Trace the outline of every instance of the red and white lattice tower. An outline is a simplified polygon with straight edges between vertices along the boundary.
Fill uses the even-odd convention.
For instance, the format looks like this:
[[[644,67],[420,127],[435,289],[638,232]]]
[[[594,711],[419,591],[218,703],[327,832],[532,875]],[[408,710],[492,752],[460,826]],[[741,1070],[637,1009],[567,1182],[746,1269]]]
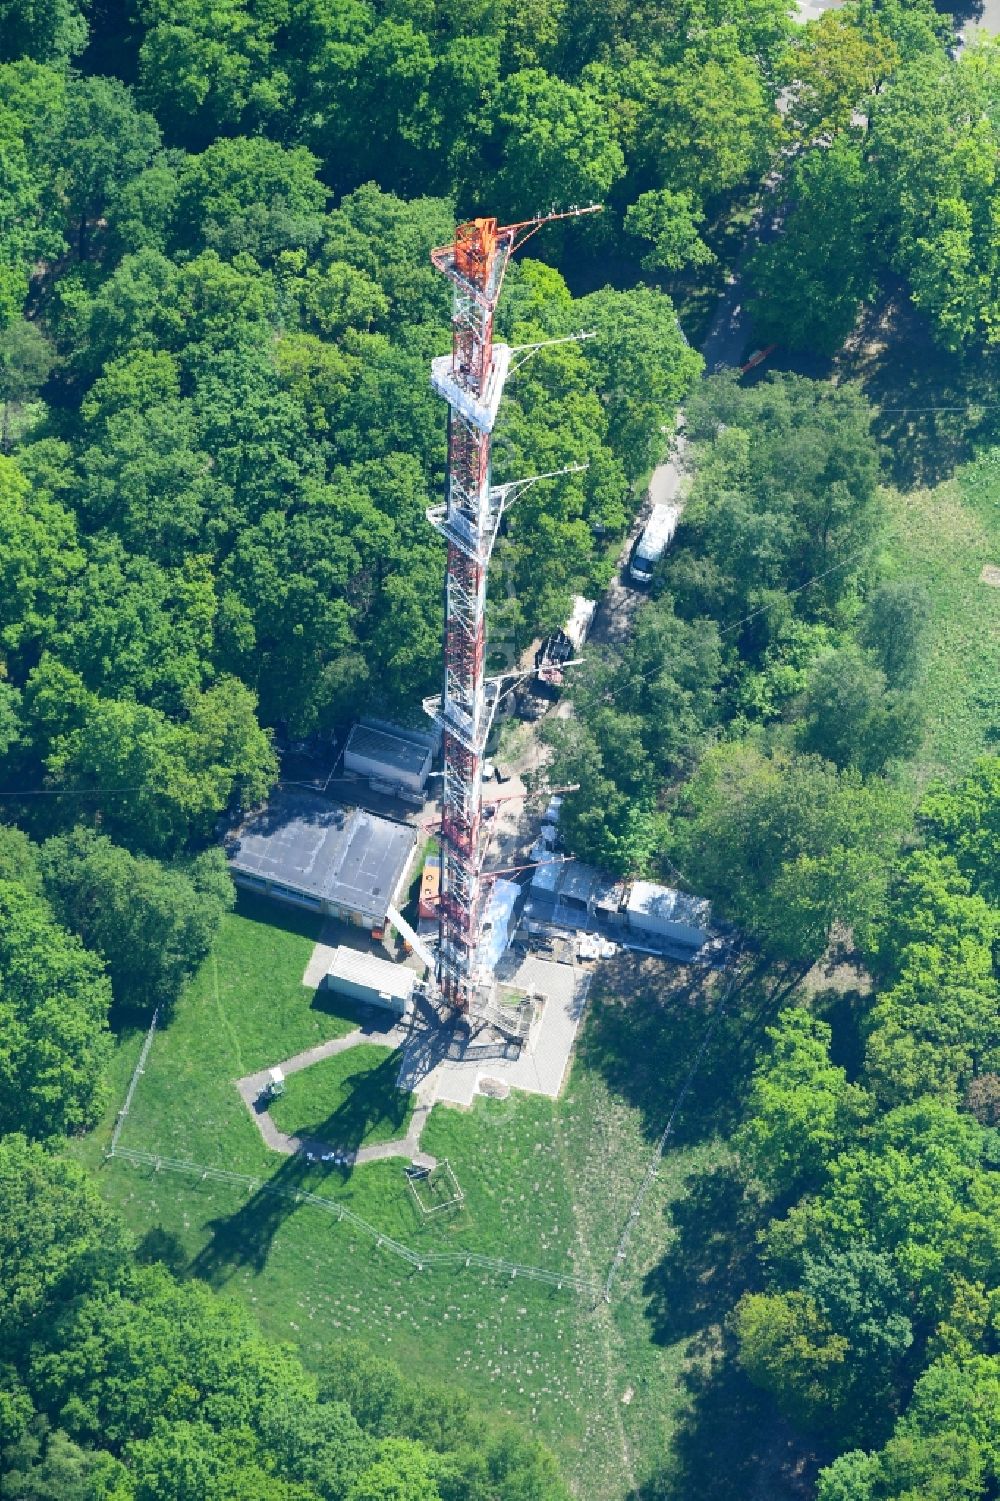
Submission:
[[[494,218],[480,218],[457,227],[454,243],[432,250],[431,262],[453,282],[452,352],[432,361],[431,385],[449,403],[446,502],[426,513],[447,544],[443,695],[427,704],[443,731],[444,776],[441,839],[440,924],[437,977],[443,996],[462,1012],[477,1011],[492,977],[476,973],[483,901],[482,769],[494,705],[484,676],[487,573],[500,519],[512,486],[491,486],[491,437],[514,351],[493,339],[494,315],[509,257],[542,223],[594,210],[573,210],[500,228]]]

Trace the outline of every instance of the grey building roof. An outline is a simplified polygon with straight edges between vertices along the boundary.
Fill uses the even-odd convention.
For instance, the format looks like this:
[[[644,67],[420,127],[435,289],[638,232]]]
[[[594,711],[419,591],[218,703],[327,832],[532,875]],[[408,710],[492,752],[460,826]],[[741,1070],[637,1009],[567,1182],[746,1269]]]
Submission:
[[[542,858],[532,874],[531,887],[533,894],[543,896],[553,901],[558,888],[563,868],[563,863],[559,858]]]
[[[362,724],[356,724],[352,729],[346,747],[347,752],[356,754],[382,764],[396,767],[408,776],[417,777],[421,775],[429,760],[429,749],[426,745]]]
[[[346,808],[318,795],[279,790],[264,810],[248,819],[241,827],[229,858],[233,872],[272,882],[360,914],[375,925],[383,921],[416,841],[416,832],[406,825],[380,818],[364,810]]]
[[[602,911],[608,913],[617,913],[621,910],[626,894],[626,886],[625,882],[602,873],[595,887],[592,896],[593,905]]]
[[[417,977],[416,971],[404,965],[344,946],[337,946],[327,974],[335,980],[340,979],[365,987],[373,991],[405,1001],[410,999]]]
[[[546,860],[543,856],[533,872],[531,884],[532,894],[546,900],[568,901],[583,906],[595,906],[606,912],[616,913],[620,910],[625,894],[625,883],[581,861],[552,856]]]
[[[597,869],[578,860],[574,860],[565,864],[562,868],[562,877],[559,890],[559,894],[562,900],[576,902],[584,906],[588,904],[601,880],[601,873]]]
[[[708,900],[653,883],[638,880],[632,884],[627,903],[628,912],[635,916],[647,915],[657,920],[687,925],[696,928],[707,928],[710,922],[711,910]]]

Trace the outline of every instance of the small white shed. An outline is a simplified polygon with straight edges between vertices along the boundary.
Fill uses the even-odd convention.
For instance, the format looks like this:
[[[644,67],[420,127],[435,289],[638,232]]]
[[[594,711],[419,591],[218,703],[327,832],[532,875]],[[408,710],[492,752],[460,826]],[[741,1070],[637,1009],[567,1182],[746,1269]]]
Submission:
[[[627,919],[629,928],[637,932],[695,948],[701,947],[710,937],[711,908],[707,900],[650,882],[638,880],[632,883],[627,902]]]
[[[326,977],[327,988],[361,1003],[383,1007],[401,1018],[412,1010],[412,993],[418,976],[414,969],[344,946],[338,946]]]

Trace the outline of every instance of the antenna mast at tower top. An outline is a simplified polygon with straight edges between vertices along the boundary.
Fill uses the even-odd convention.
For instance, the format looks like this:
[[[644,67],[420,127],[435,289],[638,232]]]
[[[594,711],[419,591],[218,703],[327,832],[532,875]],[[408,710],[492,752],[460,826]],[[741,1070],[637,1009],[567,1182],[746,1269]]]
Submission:
[[[446,503],[428,510],[428,518],[447,542],[443,694],[426,705],[442,728],[444,761],[441,849],[440,923],[437,980],[444,997],[465,1013],[489,1008],[493,974],[480,972],[479,957],[482,917],[482,769],[492,713],[484,672],[486,591],[489,560],[511,487],[491,486],[491,438],[511,361],[511,347],[493,340],[494,315],[510,255],[546,223],[600,211],[598,205],[555,212],[501,228],[495,218],[478,218],[457,227],[454,242],[431,251],[432,264],[453,282],[452,353],[432,360],[431,383],[449,404]]]

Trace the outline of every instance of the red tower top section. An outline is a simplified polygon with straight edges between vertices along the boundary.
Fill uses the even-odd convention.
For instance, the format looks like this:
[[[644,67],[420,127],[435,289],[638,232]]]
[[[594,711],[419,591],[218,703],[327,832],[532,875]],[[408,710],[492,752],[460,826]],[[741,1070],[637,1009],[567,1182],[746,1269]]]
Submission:
[[[499,233],[496,218],[488,217],[475,219],[457,227],[453,252],[455,269],[469,283],[485,290],[489,283],[497,254]]]
[[[509,257],[543,225],[560,219],[573,218],[599,211],[600,205],[582,209],[576,208],[562,213],[552,213],[501,227],[495,217],[479,217],[458,225],[453,243],[431,250],[431,262],[452,281],[456,289],[453,313],[453,375],[463,388],[476,397],[483,397],[493,369],[493,318]]]

